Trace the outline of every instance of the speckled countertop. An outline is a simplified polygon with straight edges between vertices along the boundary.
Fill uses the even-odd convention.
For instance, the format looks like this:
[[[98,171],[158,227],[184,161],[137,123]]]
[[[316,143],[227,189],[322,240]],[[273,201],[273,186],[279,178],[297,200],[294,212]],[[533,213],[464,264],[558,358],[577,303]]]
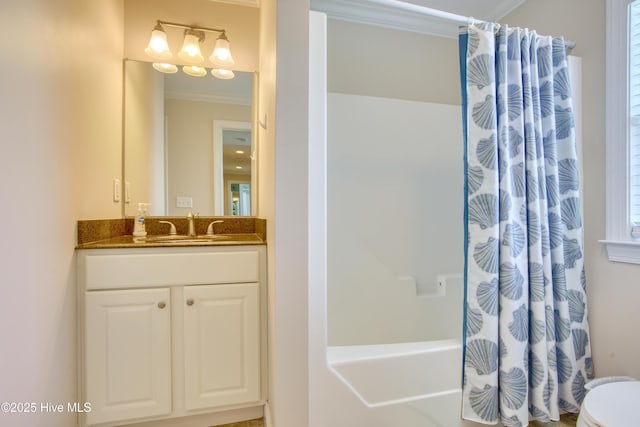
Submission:
[[[187,231],[187,219],[183,217],[147,217],[145,222],[147,234],[147,238],[133,238],[132,234],[133,226],[133,218],[98,220],[84,220],[78,221],[77,249],[132,248],[166,247],[207,246],[254,245],[266,245],[266,220],[253,217],[199,217],[194,220],[197,235],[205,235],[208,224],[221,219],[223,223],[215,224],[214,232],[222,238],[213,240],[204,239],[196,241],[192,239],[185,241],[153,241],[159,236],[167,236],[169,229],[169,225],[159,223],[159,221],[169,221],[176,225],[177,235],[185,235]]]

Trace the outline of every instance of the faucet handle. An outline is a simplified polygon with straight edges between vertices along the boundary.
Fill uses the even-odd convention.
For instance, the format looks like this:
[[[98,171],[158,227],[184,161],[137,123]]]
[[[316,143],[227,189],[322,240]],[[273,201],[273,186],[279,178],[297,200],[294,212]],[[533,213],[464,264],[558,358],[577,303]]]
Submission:
[[[169,236],[170,235],[176,235],[177,233],[175,225],[169,221],[159,221],[159,223],[165,224],[169,224],[170,226]]]
[[[217,220],[210,223],[207,228],[206,234],[209,236],[213,236],[214,234],[213,229],[213,225],[217,223],[222,223],[225,221],[221,220]]]

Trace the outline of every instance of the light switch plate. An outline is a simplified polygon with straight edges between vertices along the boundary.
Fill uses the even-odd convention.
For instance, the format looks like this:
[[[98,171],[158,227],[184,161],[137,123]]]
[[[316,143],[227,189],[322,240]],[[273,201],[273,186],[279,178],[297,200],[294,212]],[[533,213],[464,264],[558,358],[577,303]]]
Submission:
[[[120,202],[121,198],[121,183],[120,179],[116,178],[114,178],[113,183],[113,201],[116,202]]]

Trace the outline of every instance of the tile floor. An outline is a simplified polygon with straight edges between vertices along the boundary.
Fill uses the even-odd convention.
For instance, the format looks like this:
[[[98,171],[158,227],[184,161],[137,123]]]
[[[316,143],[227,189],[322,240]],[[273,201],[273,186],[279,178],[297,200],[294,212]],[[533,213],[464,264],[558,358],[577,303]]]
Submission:
[[[533,427],[575,427],[577,422],[578,414],[565,414],[561,416],[560,421],[556,422],[547,423],[535,422],[535,421],[530,424]],[[218,427],[264,427],[263,419],[258,419],[236,423],[226,424]]]

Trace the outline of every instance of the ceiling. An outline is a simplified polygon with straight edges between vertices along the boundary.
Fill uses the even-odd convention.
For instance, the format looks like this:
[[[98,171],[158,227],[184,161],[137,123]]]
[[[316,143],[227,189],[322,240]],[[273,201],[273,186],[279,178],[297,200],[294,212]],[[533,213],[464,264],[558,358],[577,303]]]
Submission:
[[[329,18],[367,24],[432,35],[455,38],[458,34],[458,26],[466,21],[465,17],[472,17],[477,20],[497,22],[510,12],[526,1],[524,0],[408,0],[404,1],[392,0],[311,0],[311,10],[325,12]],[[415,10],[421,7],[434,9],[458,15],[463,18],[461,22],[456,22],[431,16]],[[389,2],[397,6],[389,6]]]

